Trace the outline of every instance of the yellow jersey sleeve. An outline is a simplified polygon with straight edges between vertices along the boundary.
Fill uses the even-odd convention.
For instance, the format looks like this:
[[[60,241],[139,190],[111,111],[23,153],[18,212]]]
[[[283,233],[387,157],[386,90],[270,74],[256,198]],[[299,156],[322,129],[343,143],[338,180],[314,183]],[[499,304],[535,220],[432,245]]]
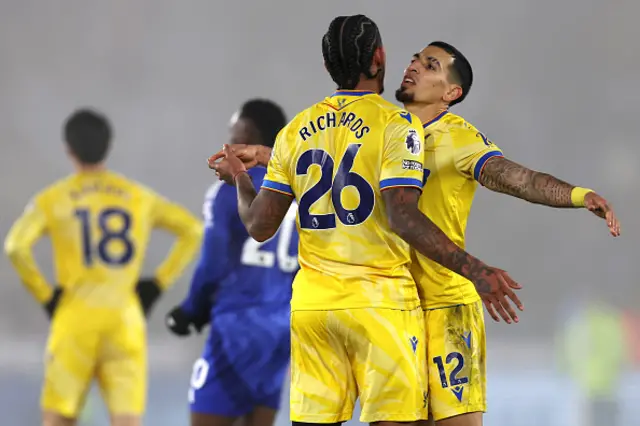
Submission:
[[[423,148],[424,132],[419,119],[405,110],[393,114],[385,130],[382,164],[380,176],[380,190],[403,186],[415,187],[421,190],[423,186]]]
[[[47,230],[47,224],[46,215],[39,205],[37,199],[29,203],[24,212],[11,228],[5,240],[4,248],[6,253],[22,281],[28,290],[38,302],[42,304],[46,302],[51,298],[53,290],[38,267],[33,256],[32,249],[33,246]]]
[[[453,151],[454,163],[457,170],[466,177],[478,180],[482,172],[484,166],[487,160],[495,156],[503,156],[502,151],[482,133],[472,127],[450,129],[453,146]]]
[[[189,263],[193,260],[200,245],[203,229],[201,222],[185,208],[158,195],[155,195],[154,208],[155,215],[154,220],[154,227],[163,229],[169,231],[177,236],[177,240],[172,247],[167,257],[157,269],[155,275],[159,285],[164,291],[173,284]]]
[[[282,163],[283,156],[281,147],[286,147],[287,143],[286,136],[286,128],[280,132],[276,139],[268,165],[266,174],[263,181],[261,188],[291,196],[294,196],[289,176]]]

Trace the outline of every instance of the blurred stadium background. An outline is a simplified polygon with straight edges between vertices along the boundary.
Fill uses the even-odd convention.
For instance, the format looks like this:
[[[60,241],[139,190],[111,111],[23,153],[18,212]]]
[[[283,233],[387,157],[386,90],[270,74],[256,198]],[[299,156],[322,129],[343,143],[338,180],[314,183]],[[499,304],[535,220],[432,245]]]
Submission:
[[[608,237],[605,225],[585,212],[559,211],[534,206],[480,190],[468,228],[469,251],[509,271],[525,288],[520,292],[527,308],[518,325],[489,324],[489,425],[632,425],[640,418],[640,294],[637,270],[639,223],[634,213],[640,206],[640,149],[637,139],[639,53],[637,49],[639,3],[629,0],[603,1],[451,0],[445,2],[403,1],[295,2],[291,0],[216,2],[208,0],[63,1],[5,0],[0,2],[0,137],[4,154],[0,155],[0,235],[4,236],[33,193],[71,170],[60,140],[61,121],[77,106],[96,106],[113,120],[116,137],[110,165],[199,212],[204,192],[213,179],[204,160],[227,140],[227,121],[242,101],[254,96],[270,97],[283,105],[289,116],[331,92],[334,88],[323,67],[319,40],[333,16],[364,12],[379,23],[388,55],[387,96],[391,99],[411,55],[433,39],[447,40],[465,52],[474,67],[476,80],[469,99],[454,110],[478,126],[513,159],[601,192],[616,206],[623,223],[623,235],[618,241]],[[39,425],[38,401],[47,324],[44,314],[23,289],[4,256],[0,260],[0,412],[6,425]],[[149,325],[151,383],[146,424],[157,426],[187,424],[187,392],[192,363],[200,353],[202,337],[179,341],[168,334],[163,325],[164,314],[186,291],[190,270],[156,308]],[[86,426],[107,425],[97,393],[90,398],[84,422]],[[170,239],[158,234],[147,260],[149,272],[165,253]],[[41,243],[36,258],[51,273],[50,246]],[[277,426],[288,425],[287,394]]]

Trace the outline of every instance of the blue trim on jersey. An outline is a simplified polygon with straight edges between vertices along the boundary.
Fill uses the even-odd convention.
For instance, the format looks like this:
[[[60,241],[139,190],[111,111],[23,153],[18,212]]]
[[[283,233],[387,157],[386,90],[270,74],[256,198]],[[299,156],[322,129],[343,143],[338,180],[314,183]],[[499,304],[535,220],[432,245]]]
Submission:
[[[375,94],[375,92],[371,91],[355,91],[343,90],[341,91],[337,91],[330,97],[341,96],[357,96],[355,97],[371,94]]]
[[[265,179],[262,184],[262,188],[272,189],[276,191],[283,192],[290,195],[294,196],[292,189],[289,185],[284,184],[268,180]]]
[[[447,114],[450,112],[447,110],[445,110],[433,119],[424,124],[423,123],[423,128],[425,128],[425,129],[432,124],[433,124],[438,121]]]
[[[474,180],[478,180],[480,176],[480,174],[487,160],[493,157],[498,156],[503,156],[503,153],[499,151],[492,151],[485,153],[477,162],[474,168]]]
[[[391,187],[404,186],[413,186],[417,187],[421,189],[423,186],[422,181],[418,179],[408,178],[388,178],[380,181],[380,190]]]

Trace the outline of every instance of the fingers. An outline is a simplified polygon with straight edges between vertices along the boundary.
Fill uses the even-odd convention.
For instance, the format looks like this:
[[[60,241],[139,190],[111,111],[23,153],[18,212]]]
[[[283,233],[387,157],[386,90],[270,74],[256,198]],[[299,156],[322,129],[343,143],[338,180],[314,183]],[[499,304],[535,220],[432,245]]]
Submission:
[[[603,198],[598,196],[587,205],[587,208],[593,213],[599,217],[603,218],[606,222],[609,229],[610,234],[615,237],[620,236],[620,223],[613,209],[609,203]]]
[[[620,236],[620,223],[618,219],[613,210],[609,210],[606,214],[605,219],[611,235],[615,237]]]
[[[219,152],[209,157],[208,162],[209,168],[211,168],[213,169],[215,164],[217,161],[218,160],[224,157],[225,155],[223,151],[219,151]]]
[[[488,313],[495,322],[500,322],[500,319],[493,306],[491,302],[484,298],[482,300],[485,307]]]
[[[510,317],[515,323],[519,323],[519,318],[511,302],[509,301],[510,297],[505,297],[507,293],[502,293],[498,295],[498,299],[500,303],[508,313]],[[517,299],[514,295],[512,296],[516,298]],[[512,302],[515,303],[517,302]]]
[[[225,158],[227,158],[231,155],[236,155],[234,148],[227,144],[223,144],[223,149],[208,158],[207,162],[210,169],[215,169],[215,166],[218,160]]]
[[[508,324],[512,323],[511,315],[509,315],[505,309],[506,304],[508,308],[508,303],[498,300],[500,299],[494,296],[493,300],[491,302],[496,309],[501,318]],[[504,296],[500,293],[499,295],[504,299]]]
[[[524,306],[518,297],[512,289],[521,289],[522,287],[508,276],[506,272],[501,274],[500,278],[502,283],[502,291],[517,307],[520,311],[524,311]]]
[[[504,295],[514,303],[520,311],[524,311],[524,306],[518,297],[512,289],[519,289],[522,287],[511,279],[506,272],[502,272],[499,278],[501,282],[502,286],[502,296],[504,299],[504,303],[508,303],[506,307],[514,321],[518,322],[517,316],[510,303],[504,297]],[[501,304],[503,301],[501,298]]]
[[[516,282],[510,277],[506,271],[501,271],[501,275],[504,280],[509,288],[516,289],[522,289],[522,286]]]

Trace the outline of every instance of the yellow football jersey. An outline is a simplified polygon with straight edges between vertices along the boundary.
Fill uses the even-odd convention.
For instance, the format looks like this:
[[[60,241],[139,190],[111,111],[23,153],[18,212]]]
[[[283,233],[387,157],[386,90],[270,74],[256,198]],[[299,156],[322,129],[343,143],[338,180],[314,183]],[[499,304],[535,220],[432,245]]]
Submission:
[[[502,156],[502,151],[473,126],[457,115],[447,112],[443,112],[433,120],[424,124],[425,142],[424,179],[424,192],[419,201],[421,211],[426,215],[455,243],[461,248],[465,248],[465,232],[469,214],[477,186],[477,181],[487,160],[495,156]],[[413,251],[412,271],[419,289],[422,307],[427,309],[471,303],[480,299],[475,288],[470,281]]]
[[[62,287],[65,292],[64,303],[79,308],[121,308],[135,298],[134,287],[140,275],[148,242],[153,228],[164,228],[179,237],[168,257],[157,270],[155,276],[161,287],[166,288],[174,281],[195,255],[201,239],[202,228],[199,220],[182,207],[170,202],[149,189],[116,173],[104,171],[75,174],[59,181],[37,194],[10,231],[5,242],[5,249],[27,288],[41,304],[51,298],[52,288],[38,269],[30,249],[42,235],[47,234],[52,243],[56,284]]]
[[[399,186],[422,187],[423,133],[419,119],[371,92],[339,91],[297,115],[278,135],[262,188],[295,196],[298,203],[299,257],[301,269],[293,283],[292,310],[336,309],[368,307],[411,309],[419,306],[416,287],[410,273],[410,247],[390,229],[381,193],[384,189]]]

